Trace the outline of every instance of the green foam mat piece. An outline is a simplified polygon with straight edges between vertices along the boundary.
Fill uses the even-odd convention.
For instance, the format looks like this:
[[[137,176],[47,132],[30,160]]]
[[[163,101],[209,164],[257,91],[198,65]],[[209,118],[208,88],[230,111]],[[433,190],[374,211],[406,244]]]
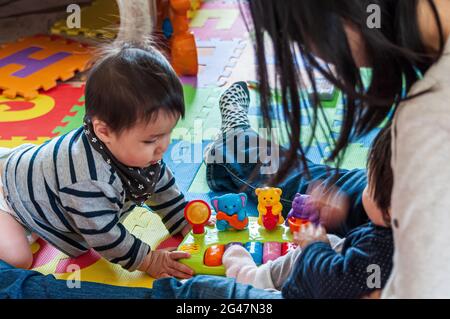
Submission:
[[[188,191],[188,192],[193,193],[207,193],[211,191],[207,183],[206,178],[206,164],[202,163]]]
[[[203,128],[209,113],[216,106],[218,109],[218,104],[214,104],[218,97],[218,88],[195,88],[190,85],[183,85],[184,95],[186,108],[185,113],[185,117],[178,122],[176,128],[180,135],[175,138],[183,138],[188,139],[189,142],[193,143],[192,137],[196,126],[199,130]],[[203,136],[203,140],[208,139]]]
[[[369,150],[369,148],[364,146],[359,143],[350,143],[347,148],[343,160],[340,165],[340,168],[352,170],[350,169],[360,169],[366,167],[367,158]],[[325,151],[325,154],[328,154],[331,150],[328,146]],[[322,160],[321,164],[330,164]]]
[[[79,99],[80,104],[81,103],[83,104],[79,105],[74,105],[70,112],[74,112],[74,114],[69,116],[66,116],[62,121],[62,122],[67,124],[64,126],[60,126],[54,129],[52,133],[59,135],[63,135],[73,130],[78,128],[82,125],[84,116],[85,115],[84,96]]]

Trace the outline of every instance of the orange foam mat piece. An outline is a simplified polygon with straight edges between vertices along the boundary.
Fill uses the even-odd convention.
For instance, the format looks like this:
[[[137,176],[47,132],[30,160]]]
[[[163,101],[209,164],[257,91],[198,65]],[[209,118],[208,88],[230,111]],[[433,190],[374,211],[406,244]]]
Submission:
[[[71,79],[77,71],[83,71],[87,68],[88,62],[93,56],[92,50],[86,46],[80,43],[66,40],[60,37],[39,36],[35,36],[20,40],[14,43],[5,44],[0,51],[0,89],[3,89],[3,95],[9,98],[14,98],[18,95],[30,99],[36,98],[39,89],[49,90],[57,85],[56,81],[59,80],[65,81]]]
[[[34,260],[32,268],[46,275],[53,274],[56,278],[71,281],[77,280],[108,284],[111,285],[129,287],[140,287],[151,288],[153,283],[154,279],[145,273],[139,271],[131,272],[124,269],[119,265],[110,263],[93,250],[77,258],[71,258],[56,249],[42,239],[38,239],[32,246]],[[124,226],[135,236],[148,244],[153,248],[166,239],[170,237],[159,216],[143,208],[136,208],[127,218],[124,222]]]

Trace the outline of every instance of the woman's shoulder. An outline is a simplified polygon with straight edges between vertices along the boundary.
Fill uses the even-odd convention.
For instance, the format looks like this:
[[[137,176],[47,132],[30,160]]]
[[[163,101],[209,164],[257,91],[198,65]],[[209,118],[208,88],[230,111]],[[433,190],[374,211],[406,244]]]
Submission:
[[[450,114],[449,110],[450,106],[448,102],[450,99],[450,39],[449,39],[443,54],[439,60],[425,73],[424,77],[413,85],[408,93],[409,99],[400,104],[398,111],[398,114],[404,116],[414,116],[417,121],[421,118],[439,117],[443,113],[447,115],[446,113]],[[418,112],[421,117],[416,117]]]
[[[446,134],[450,133],[450,62],[447,68],[448,74],[444,76],[446,80],[440,80],[436,77],[432,75],[428,75],[413,86],[410,92],[411,99],[405,101],[400,104],[396,112],[394,119],[394,126],[400,137],[402,132],[406,132],[410,136],[411,132],[423,132],[427,130],[433,131],[440,130]]]

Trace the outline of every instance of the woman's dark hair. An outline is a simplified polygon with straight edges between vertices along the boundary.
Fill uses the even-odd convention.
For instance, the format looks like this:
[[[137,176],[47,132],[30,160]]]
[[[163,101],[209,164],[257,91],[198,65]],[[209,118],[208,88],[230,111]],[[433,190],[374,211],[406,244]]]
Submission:
[[[139,121],[153,121],[159,110],[175,115],[184,117],[185,111],[183,89],[180,81],[167,59],[156,48],[143,42],[141,43],[116,43],[108,47],[103,48],[100,60],[96,61],[90,72],[87,82],[85,99],[86,109],[86,115],[91,117],[95,116],[106,123],[114,132],[119,133],[131,127]]]
[[[414,98],[416,96],[403,96],[419,78],[418,72],[424,73],[442,54],[444,46],[444,35],[438,12],[433,0],[427,0],[434,14],[440,38],[440,51],[438,55],[427,54],[420,34],[417,16],[418,0],[252,0],[245,3],[242,9],[244,16],[252,18],[247,23],[254,36],[263,123],[266,128],[272,128],[271,118],[284,119],[290,145],[286,160],[282,165],[271,183],[277,183],[285,178],[289,170],[300,161],[306,166],[305,147],[301,142],[301,117],[305,115],[305,110],[301,108],[301,91],[306,91],[304,83],[309,81],[313,86],[311,123],[314,133],[319,126],[325,135],[330,136],[332,152],[327,160],[335,161],[338,168],[346,147],[354,138],[365,134],[379,125],[387,116],[391,110],[403,100]],[[314,79],[314,72],[318,72],[344,93],[345,99],[340,133],[336,141],[332,136],[330,126],[324,128],[318,118],[319,112],[323,112]],[[372,70],[372,79],[368,88],[364,88],[359,67],[355,62],[344,27],[347,24],[360,32]],[[275,72],[275,87],[281,94],[282,114],[278,114],[270,107],[273,96],[269,82],[267,45],[273,45]],[[372,3],[379,6],[381,14],[381,28],[369,28],[366,23],[369,16],[367,9]],[[307,75],[303,80],[299,65],[303,65]],[[313,52],[328,64],[320,62]],[[272,41],[267,41],[266,33]],[[311,138],[307,145],[311,145]]]
[[[391,198],[393,187],[393,172],[391,166],[391,126],[389,123],[377,136],[374,140],[367,160],[368,178],[369,191],[377,206],[382,211],[384,220],[389,224],[390,221],[389,210],[391,206]]]

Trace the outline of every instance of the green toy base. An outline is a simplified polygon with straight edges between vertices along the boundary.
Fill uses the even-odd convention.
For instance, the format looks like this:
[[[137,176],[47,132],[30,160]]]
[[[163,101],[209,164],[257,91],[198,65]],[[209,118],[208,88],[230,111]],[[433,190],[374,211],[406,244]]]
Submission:
[[[188,266],[194,270],[196,275],[202,274],[209,275],[214,275],[225,276],[225,269],[223,265],[214,267],[206,266],[203,261],[206,250],[212,245],[222,244],[225,245],[232,242],[240,242],[244,244],[248,242],[292,242],[292,235],[288,227],[284,225],[279,225],[274,231],[268,231],[263,227],[257,224],[257,217],[249,217],[249,224],[247,230],[237,231],[218,231],[216,227],[205,227],[205,233],[198,235],[191,232],[187,235],[177,249],[189,252],[192,258],[179,260],[184,264]]]

